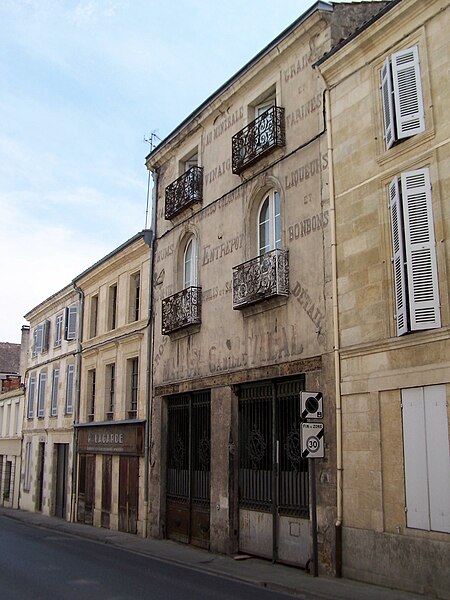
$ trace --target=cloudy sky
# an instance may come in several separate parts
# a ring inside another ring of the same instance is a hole
[[[0,0],[0,255],[1,259],[0,308],[0,341],[19,342],[24,313],[64,286],[87,267],[145,227],[147,176],[144,160],[150,148],[144,140],[153,132],[164,139],[183,119],[279,33],[313,4],[313,0],[143,0]]]

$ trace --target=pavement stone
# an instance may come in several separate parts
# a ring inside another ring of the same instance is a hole
[[[230,556],[214,554],[202,549],[168,540],[141,537],[125,533],[78,523],[70,523],[58,518],[21,510],[0,507],[0,516],[14,519],[33,526],[40,527],[91,540],[98,543],[110,544],[118,548],[148,556],[161,561],[169,561],[196,570],[241,581],[276,591],[288,593],[298,598],[306,600],[425,600],[430,597],[373,585],[344,578],[340,579],[322,576],[315,577],[300,569],[278,564],[274,564],[269,561],[253,557],[242,560],[236,560]]]

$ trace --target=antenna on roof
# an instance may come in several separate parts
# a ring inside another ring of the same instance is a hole
[[[156,140],[161,141],[161,140],[153,130],[148,139],[144,134],[143,138],[143,142],[148,143],[150,147],[150,153],[157,145]],[[149,169],[148,174],[148,181],[147,190],[146,205],[145,220],[145,224],[144,229],[147,229],[148,221],[149,204],[150,190],[150,176],[151,174]]]

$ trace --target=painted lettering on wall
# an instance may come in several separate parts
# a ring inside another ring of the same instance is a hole
[[[313,35],[309,42],[309,51],[300,56],[295,63],[292,63],[288,68],[284,70],[284,82],[289,83],[293,81],[296,77],[304,71],[304,69],[316,61],[323,52],[317,47],[318,35]]]
[[[220,177],[231,170],[231,159],[229,158],[218,165],[213,169],[205,173],[204,177],[204,181],[205,187]]]
[[[202,290],[202,301],[203,303],[214,300],[218,298],[231,293],[232,291],[232,280],[226,282],[224,287],[215,286],[206,290]]]
[[[324,326],[325,315],[317,305],[317,303],[313,300],[308,291],[300,282],[296,281],[294,288],[292,290],[293,295],[295,296],[297,301],[314,324],[316,328],[316,333],[318,333],[318,339],[320,344],[324,346],[324,335],[321,335],[323,326]]]
[[[231,113],[222,117],[220,121],[214,126],[212,130],[207,133],[205,137],[205,146],[207,146],[222,135],[226,131],[236,123],[243,119],[244,113],[244,108],[240,107]]]
[[[327,154],[322,154],[320,157],[306,163],[295,169],[285,176],[285,188],[288,189],[295,187],[324,170],[326,170],[328,166],[328,158]]]
[[[215,246],[208,245],[204,245],[202,254],[203,258],[202,261],[202,265],[204,266],[213,262],[219,260],[223,257],[243,247],[244,239],[244,234],[241,234],[224,242]]]
[[[289,242],[306,236],[314,232],[323,230],[327,225],[329,221],[328,209],[322,213],[307,218],[288,227],[288,240]]]
[[[286,115],[286,128],[288,129],[293,127],[301,123],[304,119],[317,110],[322,106],[322,94],[318,94],[312,98],[298,108],[294,111]]]
[[[155,254],[155,262],[157,263],[173,255],[174,249],[174,245],[173,243],[168,246],[160,250],[158,249]]]

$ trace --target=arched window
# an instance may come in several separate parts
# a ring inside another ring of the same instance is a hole
[[[185,288],[197,285],[197,247],[196,240],[193,236],[189,238],[186,244],[183,257],[183,288]]]
[[[281,248],[281,233],[280,210],[280,202],[279,193],[272,189],[262,200],[258,213],[258,254],[260,255],[275,249]]]

